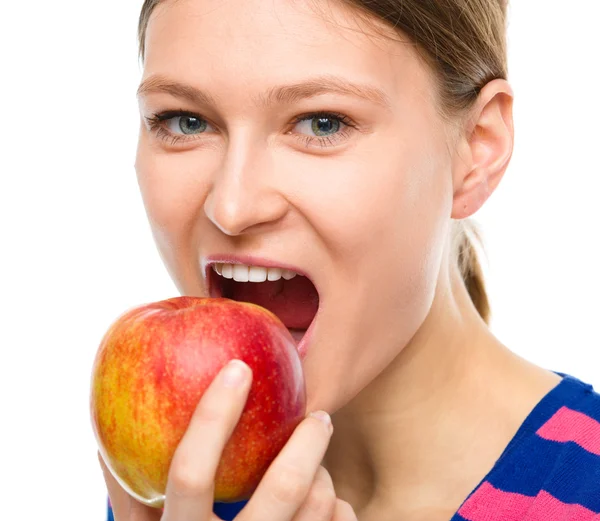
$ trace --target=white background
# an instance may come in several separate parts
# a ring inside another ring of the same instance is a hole
[[[89,373],[98,342],[111,321],[128,307],[176,295],[152,243],[133,170],[138,121],[135,92],[141,71],[137,63],[136,28],[140,0],[56,1],[5,1],[0,12],[0,224],[1,228],[0,321],[1,478],[3,493],[3,518],[14,520],[103,520],[105,495],[88,414]],[[600,177],[599,30],[600,7],[594,0],[514,0],[509,14],[510,79],[515,90],[516,149],[507,175],[489,203],[477,216],[483,230],[490,262],[487,273],[494,314],[493,330],[510,348],[543,366],[573,374],[600,387],[598,316],[599,271]]]

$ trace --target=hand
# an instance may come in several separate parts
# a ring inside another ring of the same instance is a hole
[[[144,505],[136,501],[121,488],[100,459],[116,521],[219,521],[213,512],[214,480],[223,449],[241,416],[251,384],[251,372],[247,365],[234,362],[225,367],[210,385],[198,405],[186,432],[174,454],[169,471],[164,512]],[[325,412],[310,415],[301,422],[286,445],[271,465],[248,503],[238,515],[235,521],[358,521],[350,504],[337,499],[329,473],[320,465],[330,440],[332,432],[331,422]],[[227,379],[228,369],[241,368],[243,377],[236,384]]]

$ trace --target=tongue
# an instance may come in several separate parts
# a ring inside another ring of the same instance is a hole
[[[266,308],[277,316],[287,328],[307,330],[317,312],[319,299],[316,289],[307,277],[297,276],[290,280],[281,279],[277,281],[267,281],[260,283],[247,283],[231,281],[230,295],[226,295],[234,300],[250,302]]]

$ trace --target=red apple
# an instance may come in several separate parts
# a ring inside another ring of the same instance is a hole
[[[93,367],[90,404],[93,429],[103,458],[116,479],[133,497],[148,505],[162,507],[170,462],[201,397],[220,369],[233,359],[240,359],[252,368],[253,380],[244,412],[224,450],[215,480],[215,500],[229,502],[248,498],[305,413],[305,391],[301,363],[290,333],[274,314],[257,305],[218,298],[178,297],[138,307],[122,315],[110,328],[102,340]]]

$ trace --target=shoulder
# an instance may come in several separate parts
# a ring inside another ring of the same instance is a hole
[[[567,377],[565,389],[565,402],[559,405],[550,417],[540,425],[532,439],[531,447],[537,447],[537,453],[548,460],[543,466],[546,476],[543,489],[550,495],[546,500],[567,504],[576,504],[588,509],[581,512],[586,515],[588,510],[594,513],[600,513],[600,396],[591,386],[571,377]]]
[[[465,502],[453,520],[481,521],[486,520],[519,521],[523,519],[542,519],[546,521],[585,520],[600,519],[600,396],[592,387],[570,376],[563,375],[561,383],[543,398],[525,421],[490,473]]]
[[[567,377],[564,403],[559,403],[556,410],[536,431],[531,446],[538,447],[538,454],[548,460],[542,467],[546,473],[544,488],[548,495],[547,500],[563,504],[577,504],[594,513],[600,512],[600,396],[591,386],[571,377]]]
[[[502,512],[502,518],[489,517],[506,521],[517,521],[523,519],[542,519],[546,521],[600,519],[600,395],[589,385],[569,376],[564,376],[563,381],[542,400],[527,419],[492,471],[462,506],[458,519],[476,521],[488,519],[485,515]]]

